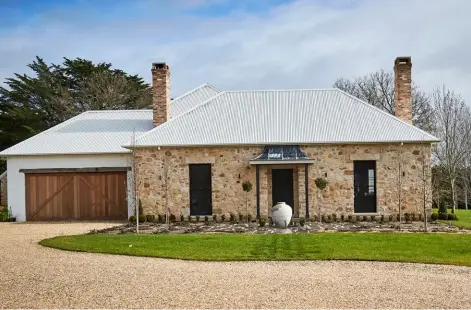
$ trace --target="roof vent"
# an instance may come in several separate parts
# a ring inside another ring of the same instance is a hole
[[[155,62],[157,63],[152,63],[152,69],[165,70],[169,70],[169,65],[168,67],[167,63],[163,62],[164,63],[159,63]]]

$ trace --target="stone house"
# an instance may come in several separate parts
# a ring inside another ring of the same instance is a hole
[[[271,90],[251,91],[221,91],[206,83],[172,100],[170,94],[170,67],[164,63],[152,63],[153,108],[148,110],[87,111],[1,152],[0,157],[6,158],[8,175],[8,204],[18,221],[69,220],[124,220],[134,213],[134,198],[139,197],[146,214],[163,214],[167,206],[174,215],[215,215],[245,213],[246,199],[251,216],[270,216],[271,208],[276,202],[284,201],[293,208],[295,216],[306,217],[316,214],[388,214],[398,212],[399,203],[405,212],[422,213],[425,192],[426,207],[430,210],[430,149],[437,138],[411,125],[411,57],[398,57],[395,62],[396,117],[384,112],[338,89]],[[322,192],[315,186],[318,178],[324,178],[329,184]],[[241,186],[247,180],[254,185],[247,197]]]
[[[139,137],[134,144],[138,190],[146,214],[163,214],[167,205],[174,215],[245,214],[246,198],[241,185],[245,181],[250,181],[255,189],[248,194],[249,213],[254,216],[270,216],[271,207],[281,200],[292,206],[295,217],[307,217],[317,214],[389,214],[398,212],[400,204],[404,212],[423,213],[424,198],[428,210],[430,210],[431,173],[430,168],[431,144],[439,140],[412,125],[411,75],[412,65],[410,57],[398,57],[394,62],[395,80],[395,117],[337,89],[237,91],[223,91],[206,100],[199,102],[177,117],[170,117],[173,106],[170,100],[170,69],[166,63],[154,63],[152,68],[153,86],[153,118],[155,128]],[[314,183],[318,177],[328,181],[328,186],[321,192]]]

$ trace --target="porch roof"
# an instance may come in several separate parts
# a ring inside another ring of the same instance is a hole
[[[257,157],[249,161],[249,163],[254,165],[273,164],[307,164],[312,163],[315,161],[309,158],[298,146],[294,145],[276,145],[272,146],[265,146],[263,153]]]

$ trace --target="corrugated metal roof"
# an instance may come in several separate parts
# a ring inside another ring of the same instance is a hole
[[[232,145],[237,144],[249,145],[331,143],[372,143],[395,142],[433,142],[438,141],[435,137],[397,118],[337,89],[322,90],[251,91],[223,92],[207,101],[144,134],[137,139],[136,146]]]
[[[83,113],[1,152],[0,156],[21,155],[58,154],[84,154],[107,153],[126,153],[130,151],[121,145],[129,144],[134,130],[136,137],[153,129],[152,110],[123,110],[119,111],[111,110],[91,111]],[[188,110],[219,93],[216,88],[208,84],[204,84],[175,99],[171,102],[171,116],[174,117]]]
[[[221,92],[213,86],[209,84],[204,84],[176,98],[172,101],[171,108],[171,118],[174,118],[191,109],[203,102],[215,96]]]
[[[105,153],[123,153],[130,151],[121,147],[124,144],[128,144],[132,137],[134,131],[137,136],[150,130],[153,128],[152,117],[152,110],[127,110],[123,111],[88,111],[34,136],[0,153],[0,156],[17,155],[62,154],[82,154]]]

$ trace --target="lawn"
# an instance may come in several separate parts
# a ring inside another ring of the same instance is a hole
[[[456,208],[455,213],[458,218],[458,221],[448,221],[440,220],[438,221],[444,223],[448,224],[451,223],[451,225],[463,228],[470,229],[471,229],[471,210],[457,209]],[[438,213],[437,209],[433,209],[434,213]],[[449,210],[449,213],[451,213],[451,210]]]
[[[252,235],[238,234],[148,235],[125,234],[119,235],[97,234],[70,236],[62,236],[40,241],[42,245],[65,250],[104,253],[208,261],[283,260],[363,260],[409,262],[447,264],[471,266],[471,235],[449,234],[393,233],[316,233],[314,234],[288,234]]]

